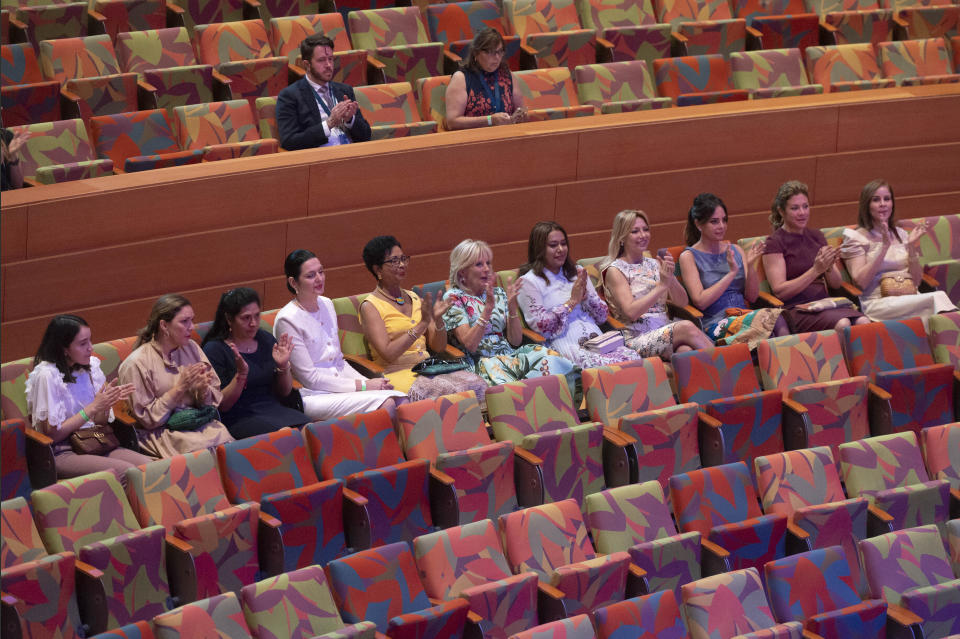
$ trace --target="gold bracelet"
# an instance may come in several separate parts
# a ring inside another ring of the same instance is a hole
[[[415,330],[411,328],[406,331],[407,335],[414,339],[415,342],[420,337],[418,333]]]

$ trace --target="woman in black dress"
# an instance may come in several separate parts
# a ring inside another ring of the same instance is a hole
[[[260,328],[261,303],[258,294],[252,289],[241,287],[227,292],[221,297],[212,327],[203,340],[203,350],[220,379],[223,397],[220,407],[221,419],[235,440],[270,432],[286,426],[298,426],[306,423],[310,420],[302,411],[291,407],[299,405],[299,393],[293,389],[290,360],[292,345],[291,338],[285,334],[278,343],[271,333]]]

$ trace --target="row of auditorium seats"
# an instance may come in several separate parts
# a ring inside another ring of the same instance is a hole
[[[144,71],[148,81],[139,80],[136,72],[96,75],[118,69],[100,64],[109,56],[95,57],[112,47],[106,36],[43,42],[43,51],[61,50],[58,56],[41,57],[53,80],[18,85],[19,71],[37,66],[28,45],[4,45],[4,82],[8,81],[7,59],[19,64],[19,70],[2,90],[16,105],[4,110],[6,122],[29,121],[19,127],[34,134],[24,148],[24,177],[35,185],[142,170],[278,152],[274,96],[285,84],[286,58],[164,69]],[[937,39],[880,43],[877,53],[870,44],[807,48],[806,56],[810,82],[798,49],[733,53],[728,60],[720,55],[673,58],[654,61],[653,79],[644,61],[619,62],[576,67],[573,78],[566,67],[514,72],[533,121],[669,107],[845,90],[960,81],[960,74],[953,73],[944,39]],[[418,80],[419,99],[408,82],[359,86],[354,93],[371,127],[374,140],[444,131],[446,86],[451,76],[436,76]],[[171,106],[175,102],[209,99],[215,94],[205,76],[228,92],[248,99]],[[59,120],[63,108],[57,95],[71,99],[70,110],[83,119]],[[960,59],[960,36],[953,39],[954,57]]]

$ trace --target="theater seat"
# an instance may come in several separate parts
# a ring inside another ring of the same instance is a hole
[[[179,140],[183,147],[189,149],[202,149],[204,153],[204,160],[209,161],[275,153],[279,147],[277,139],[260,139],[257,127],[249,101],[240,100],[174,107],[174,115],[177,121]]]

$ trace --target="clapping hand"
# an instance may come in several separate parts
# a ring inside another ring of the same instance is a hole
[[[127,398],[133,393],[134,389],[133,384],[129,384],[119,385],[118,381],[116,380],[108,384],[104,384],[94,397],[92,409],[95,414],[102,413],[106,413],[115,404],[119,401]]]
[[[571,310],[580,304],[586,296],[586,289],[587,273],[582,267],[578,267],[578,271],[571,290],[570,297],[567,303]]]
[[[226,344],[230,347],[234,357],[234,361],[237,375],[245,377],[249,371],[249,366],[245,359],[242,356],[238,348],[233,340],[226,340]]]
[[[514,112],[512,116],[513,123],[519,123],[527,121],[528,113],[526,107],[518,107]]]
[[[727,243],[725,254],[726,261],[728,266],[729,272],[734,272],[738,271],[739,267],[736,260],[735,250],[731,244]]]
[[[507,287],[507,291],[508,308],[512,311],[516,309],[517,302],[519,293],[523,285],[523,280],[518,277],[511,282]]]
[[[907,247],[913,252],[919,251],[919,243],[922,237],[926,234],[927,228],[926,223],[921,223],[914,227],[909,233],[906,240]]]
[[[660,279],[663,283],[668,283],[675,278],[675,262],[672,254],[668,252],[664,252],[663,256],[657,258],[659,263]]]
[[[289,362],[293,347],[292,336],[288,333],[284,333],[274,345],[272,350],[272,354],[276,368],[284,369]]]
[[[820,273],[825,273],[833,267],[839,255],[839,247],[832,247],[828,245],[826,246],[822,246],[818,252],[814,263],[819,274]]]
[[[747,253],[747,264],[753,264],[762,257],[765,247],[765,240],[761,240],[753,243],[750,247]]]

